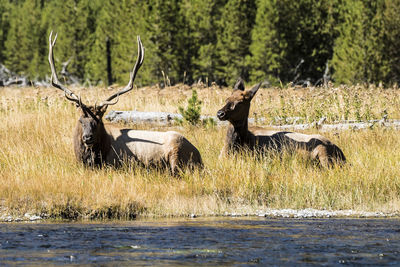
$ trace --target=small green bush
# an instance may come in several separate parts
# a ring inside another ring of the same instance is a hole
[[[183,117],[183,122],[187,123],[191,125],[197,125],[200,121],[201,106],[202,102],[198,99],[197,91],[193,88],[191,98],[188,99],[188,104],[186,109],[180,106],[178,108],[179,112]]]

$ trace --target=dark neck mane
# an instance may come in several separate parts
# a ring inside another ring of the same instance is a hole
[[[244,148],[247,148],[252,149],[254,145],[254,136],[248,129],[248,119],[246,118],[245,120],[241,121],[234,122],[230,122],[231,124],[228,129],[227,136],[226,135],[228,145],[230,150],[236,150]]]
[[[75,148],[75,154],[78,161],[81,161],[84,165],[92,167],[98,167],[106,162],[106,158],[111,146],[110,143],[110,137],[107,133],[102,122],[100,124],[96,134],[97,137],[92,147],[86,147],[82,141],[82,129],[78,122],[77,128],[76,129],[74,138]]]

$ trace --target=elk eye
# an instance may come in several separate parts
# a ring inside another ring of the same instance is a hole
[[[231,110],[233,110],[237,107],[236,106],[240,104],[240,102],[233,102],[230,107]]]

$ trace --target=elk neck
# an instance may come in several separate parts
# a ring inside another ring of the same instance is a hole
[[[248,146],[252,146],[253,135],[252,134],[248,129],[248,118],[247,115],[244,119],[237,121],[230,121],[230,125],[228,129],[227,136],[228,142],[229,142],[231,146],[236,147]]]

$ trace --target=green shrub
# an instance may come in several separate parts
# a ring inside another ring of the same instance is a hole
[[[198,99],[197,91],[193,88],[191,98],[188,99],[188,104],[186,109],[180,106],[178,108],[179,112],[183,117],[183,122],[188,123],[191,125],[197,125],[200,121],[201,106],[202,102]]]

